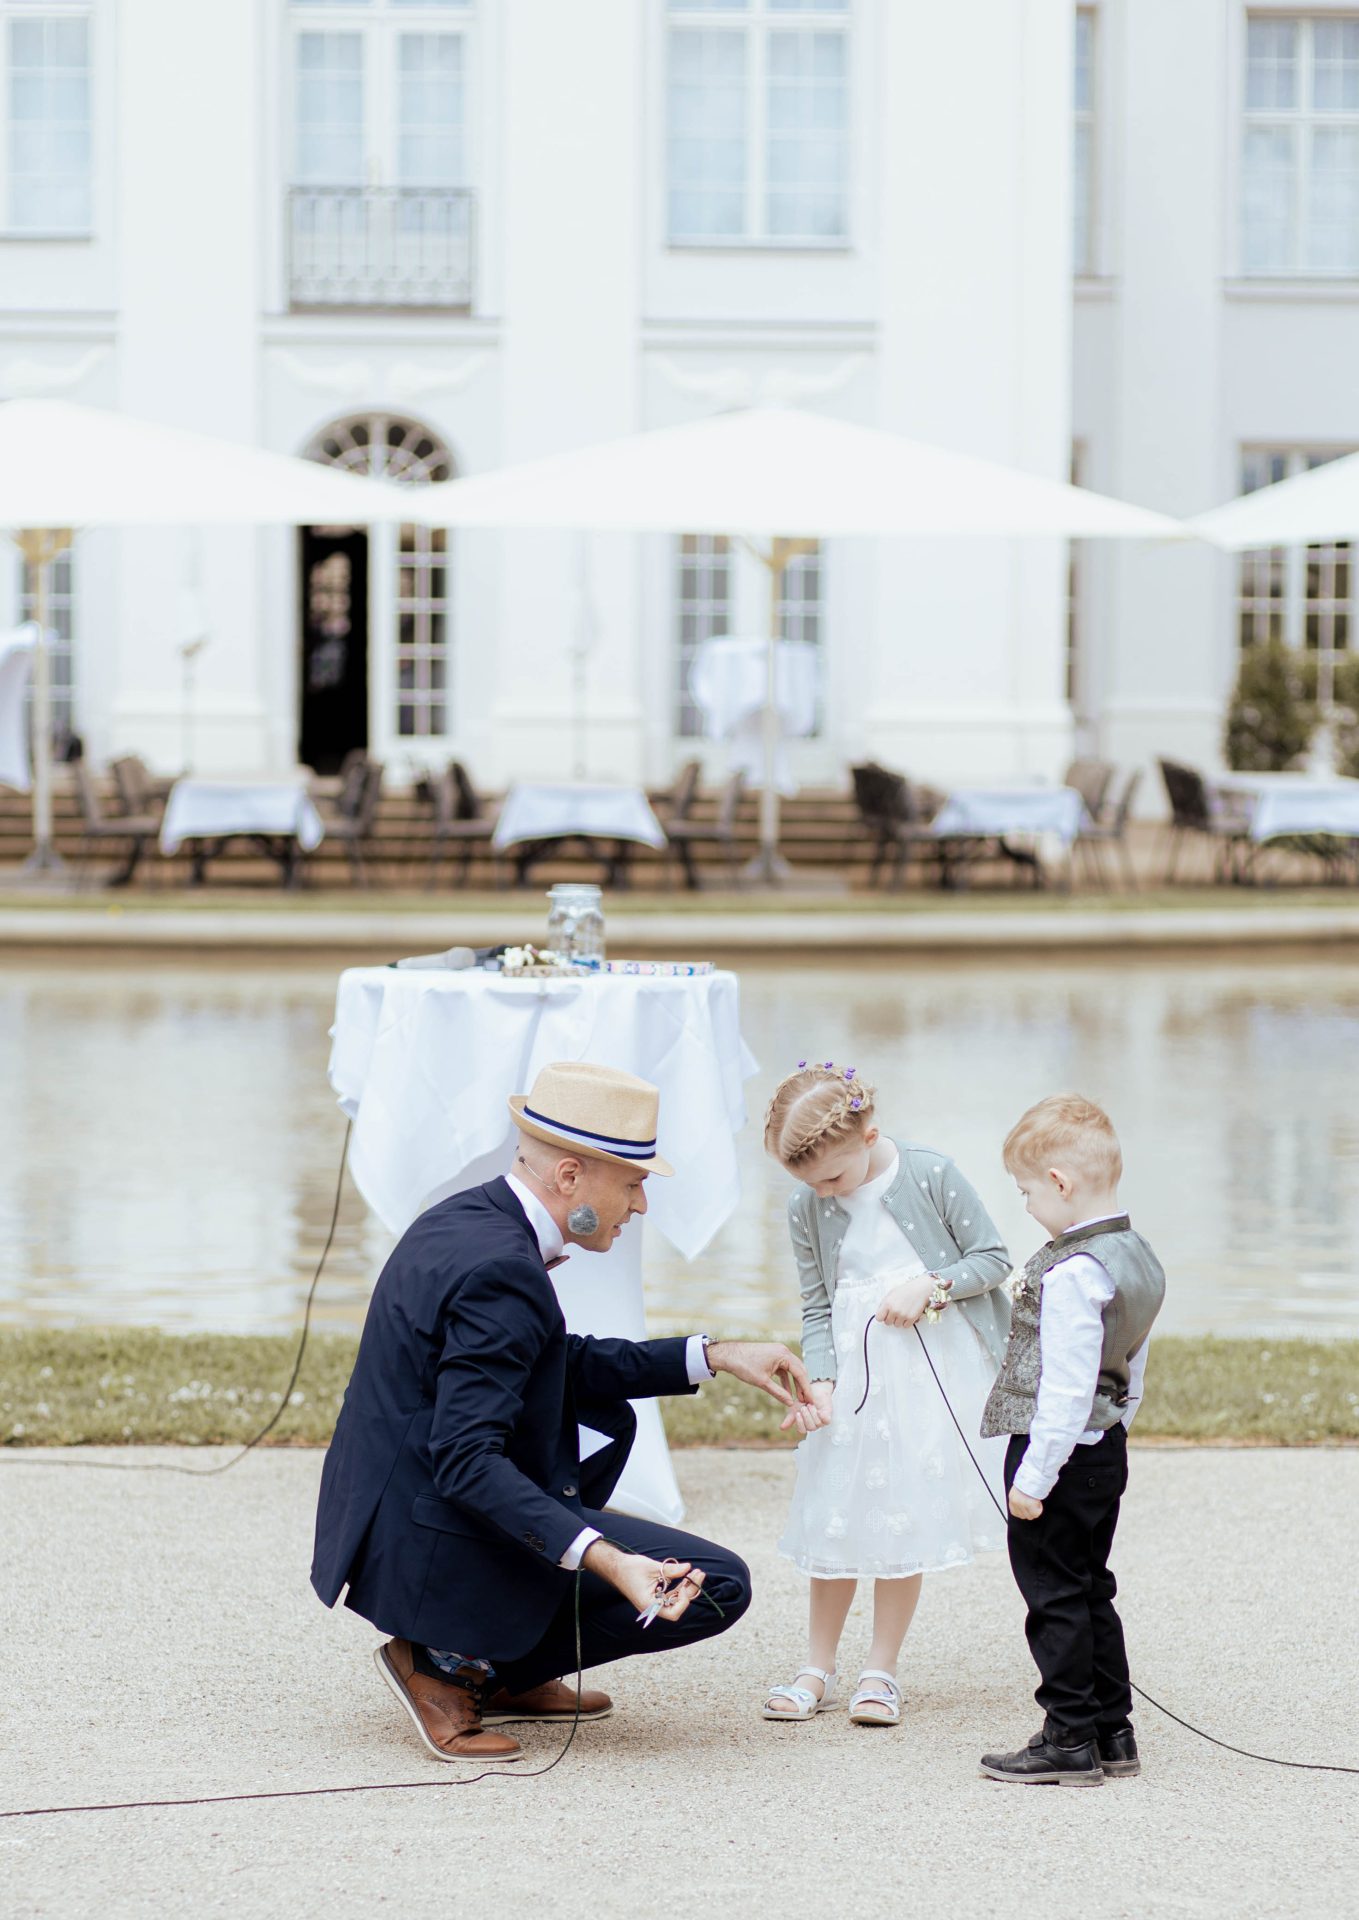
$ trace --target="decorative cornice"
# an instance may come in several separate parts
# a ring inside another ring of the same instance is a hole
[[[75,361],[62,363],[17,357],[0,366],[0,396],[16,399],[37,398],[70,391],[79,385],[107,358],[111,349],[107,346],[93,346]]]
[[[651,355],[650,364],[678,391],[711,400],[719,407],[731,408],[758,405],[788,405],[841,392],[871,359],[866,353],[855,353],[830,370],[815,373],[786,366],[767,369],[761,372],[735,367],[719,368],[709,371],[688,370],[663,355]]]

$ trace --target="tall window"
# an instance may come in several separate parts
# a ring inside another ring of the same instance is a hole
[[[704,641],[736,632],[751,634],[767,626],[766,602],[761,601],[756,619],[743,623],[737,606],[738,584],[733,544],[726,535],[684,534],[676,540],[674,586],[677,682],[677,731],[681,737],[694,738],[703,734],[703,717],[688,691],[690,674],[696,653]],[[819,546],[790,560],[784,570],[779,608],[781,638],[821,646],[824,632],[823,553]],[[822,717],[819,705],[813,734],[821,733]]]
[[[671,244],[840,245],[849,237],[849,0],[669,0],[667,168],[668,233]]]
[[[1265,640],[1278,640],[1320,657],[1342,658],[1351,651],[1355,610],[1352,543],[1340,541],[1297,547],[1252,550],[1241,554],[1238,595],[1238,634],[1243,647]],[[1341,450],[1314,451],[1294,449],[1258,448],[1244,451],[1241,486],[1247,492],[1322,465],[1339,456]]]
[[[90,25],[87,5],[21,5],[18,0],[1,0],[4,141],[0,172],[3,176],[3,218],[6,231],[15,235],[82,236],[91,229],[91,114]]]
[[[1359,16],[1251,17],[1248,22],[1242,206],[1242,265],[1247,274],[1359,274]]]
[[[1079,7],[1076,14],[1075,47],[1073,154],[1073,273],[1088,276],[1096,271],[1094,228],[1096,206],[1095,141],[1095,88],[1096,16],[1093,8]]]
[[[449,729],[449,666],[452,593],[450,558],[446,530],[407,523],[397,529],[395,621],[390,643],[394,666],[396,735],[419,740],[444,735]],[[370,415],[344,421],[320,436],[311,457],[363,474],[415,485],[453,478],[452,458],[437,438],[417,422],[389,415]],[[376,610],[379,636],[388,626],[381,610]],[[387,537],[382,529],[374,529],[373,539]]]
[[[75,687],[73,643],[75,610],[73,553],[67,547],[50,565],[46,606],[52,742],[59,753],[75,730],[74,692]],[[25,563],[21,571],[19,622],[36,618],[35,582],[32,568]]]
[[[294,44],[291,221],[294,304],[465,305],[470,243],[469,148],[470,0],[292,0]]]
[[[731,632],[734,597],[734,576],[732,548],[726,535],[683,534],[676,543],[676,589],[675,594],[678,730],[681,737],[698,738],[703,732],[703,717],[692,699],[689,689],[689,676],[697,650],[704,641]]]

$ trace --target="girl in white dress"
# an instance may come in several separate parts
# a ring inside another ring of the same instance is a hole
[[[788,1684],[773,1687],[763,1703],[765,1719],[803,1721],[834,1705],[837,1648],[859,1578],[874,1579],[873,1638],[849,1708],[859,1724],[897,1725],[902,1713],[896,1666],[926,1572],[959,1566],[1005,1545],[1005,1526],[963,1445],[940,1390],[941,1386],[1003,1510],[1003,1442],[979,1439],[982,1410],[1004,1352],[1009,1322],[1009,1256],[980,1200],[947,1155],[888,1138],[874,1123],[874,1092],[855,1071],[828,1064],[801,1067],[777,1087],[766,1118],[765,1147],[799,1182],[788,1213],[802,1291],[803,1349],[814,1398],[783,1421],[801,1429],[796,1488],[779,1550],[811,1577],[809,1659]]]

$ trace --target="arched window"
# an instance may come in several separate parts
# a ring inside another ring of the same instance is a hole
[[[326,530],[309,530],[310,545],[304,540],[303,734],[307,736],[307,700],[314,693],[318,708],[329,698],[333,718],[323,728],[334,740],[303,758],[330,758],[369,741],[357,736],[358,689],[351,684],[362,677],[362,708],[385,717],[377,732],[411,740],[441,738],[448,733],[452,587],[446,531],[406,522],[392,533],[375,529],[372,539],[371,637],[368,633],[368,554],[344,553],[345,582],[354,581],[346,660],[338,662],[334,607],[336,563],[344,539],[353,546],[354,535],[336,535],[332,550],[324,550]],[[377,412],[346,418],[320,432],[308,450],[308,457],[362,474],[414,485],[445,481],[455,472],[451,455],[439,438],[421,423],[401,415]],[[305,608],[312,601],[312,582],[320,585],[331,616],[313,632]],[[349,712],[351,737],[335,732],[334,713]],[[337,691],[346,675],[351,685],[347,708],[336,701]],[[394,550],[377,550],[394,535]]]

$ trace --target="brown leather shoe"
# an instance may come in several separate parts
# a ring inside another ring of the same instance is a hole
[[[525,1692],[513,1695],[502,1687],[485,1701],[482,1717],[483,1725],[490,1726],[518,1722],[572,1722],[576,1716],[576,1688],[574,1683],[558,1679],[546,1682]],[[595,1720],[610,1716],[613,1710],[612,1698],[602,1691],[582,1689],[580,1701],[580,1720]]]
[[[430,1754],[441,1761],[507,1762],[521,1758],[522,1748],[511,1736],[484,1731],[480,1693],[474,1688],[422,1675],[416,1670],[409,1642],[394,1638],[373,1651],[380,1672],[401,1704]],[[466,1669],[470,1677],[477,1669]]]

